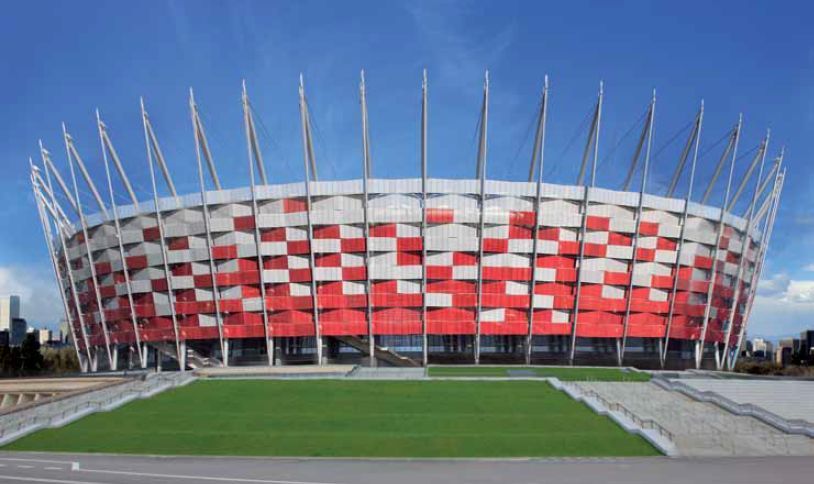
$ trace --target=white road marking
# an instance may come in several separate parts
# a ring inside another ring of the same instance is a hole
[[[38,459],[22,458],[0,457],[0,461],[4,461],[27,462],[33,462],[55,464],[72,464],[72,461],[64,461],[52,460]],[[0,466],[4,466],[4,464],[0,464]]]
[[[0,480],[11,480],[15,481],[36,482],[54,484],[113,484],[95,481],[79,481],[69,480],[51,479],[31,477],[3,476],[0,476]]]
[[[56,467],[48,466],[43,468],[46,470],[62,470],[64,469],[60,467]]]
[[[30,469],[34,467],[35,466],[27,465],[18,465],[15,467],[25,469]]]
[[[8,458],[0,457],[4,461],[33,462],[70,465],[70,470],[74,472],[80,472],[121,475],[143,477],[183,480],[191,480],[217,482],[251,483],[258,484],[339,484],[331,482],[297,481],[281,480],[273,480],[225,477],[165,474],[97,469],[82,469],[78,461],[63,461],[39,459],[13,458]],[[105,484],[103,483],[86,483],[83,481],[75,481],[43,480],[38,482],[70,483],[91,484]],[[8,479],[4,476],[0,476],[0,479]]]
[[[72,471],[82,472],[111,474],[144,477],[150,477],[168,479],[205,481],[226,482],[254,483],[259,484],[339,484],[337,483],[302,481],[272,480],[226,477],[219,477],[169,474],[147,473],[124,471],[89,469],[84,469],[80,468],[79,463],[75,462],[72,466]]]

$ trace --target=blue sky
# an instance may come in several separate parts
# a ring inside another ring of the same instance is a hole
[[[625,136],[643,114],[654,87],[657,91],[653,169],[647,186],[662,191],[673,170],[683,136],[702,98],[707,103],[702,149],[720,138],[743,111],[745,123],[741,147],[744,153],[758,144],[767,127],[771,129],[770,155],[787,146],[788,180],[750,332],[775,337],[814,325],[814,213],[811,209],[814,138],[814,32],[808,24],[814,9],[803,2],[461,2],[245,2],[49,2],[29,1],[7,5],[0,21],[0,126],[3,175],[0,179],[0,292],[22,294],[24,316],[37,323],[58,320],[60,308],[28,183],[27,158],[36,155],[40,137],[62,167],[66,161],[59,123],[65,121],[98,184],[103,175],[93,110],[98,107],[141,198],[149,196],[145,153],[138,109],[138,96],[143,96],[180,191],[197,191],[193,140],[186,95],[193,86],[224,185],[234,187],[247,184],[248,174],[240,110],[240,82],[245,77],[257,116],[269,178],[275,183],[302,179],[302,158],[297,105],[297,77],[303,72],[316,133],[316,157],[322,179],[352,178],[361,173],[358,92],[359,69],[366,69],[374,176],[417,177],[421,68],[428,68],[430,88],[429,171],[433,177],[472,177],[476,150],[475,134],[484,69],[491,70],[488,176],[519,181],[526,175],[531,146],[530,134],[544,74],[550,74],[551,86],[546,172],[547,182],[573,183],[585,134],[583,121],[594,103],[599,80],[605,80],[606,100],[601,139],[599,185],[618,188],[633,150],[636,134]],[[700,160],[699,179],[709,178],[718,150]],[[744,156],[735,171],[742,173],[748,160]]]

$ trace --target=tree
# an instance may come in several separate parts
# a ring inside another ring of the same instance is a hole
[[[10,375],[13,373],[13,369],[11,356],[11,348],[5,344],[4,346],[0,346],[0,374],[5,375]]]
[[[43,355],[44,363],[44,368],[47,373],[64,373],[77,372],[80,370],[79,363],[73,348],[67,347],[61,348],[45,348],[41,351]]]
[[[35,334],[29,332],[26,336],[20,348],[20,374],[34,374],[39,373],[43,370],[44,364],[43,356],[40,351],[40,344]]]
[[[21,347],[15,346],[10,348],[9,361],[9,375],[15,377],[20,375],[20,370],[22,361],[21,354]]]

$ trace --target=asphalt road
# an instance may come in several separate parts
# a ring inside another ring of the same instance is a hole
[[[593,483],[610,484],[671,484],[704,483],[773,484],[810,482],[814,472],[814,458],[803,457],[679,459],[661,458],[500,460],[397,460],[259,458],[151,457],[0,452],[0,483],[103,484],[214,483],[301,484],[392,484],[438,483],[575,484]]]

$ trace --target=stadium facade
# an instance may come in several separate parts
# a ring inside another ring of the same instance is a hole
[[[667,192],[649,193],[647,184],[656,102],[654,94],[623,186],[618,190],[595,187],[603,98],[601,86],[575,185],[549,184],[543,178],[548,82],[542,94],[527,182],[489,180],[486,175],[489,96],[488,75],[484,87],[475,179],[431,179],[427,173],[428,100],[425,74],[422,92],[420,178],[395,180],[372,178],[364,81],[360,85],[363,178],[349,181],[317,181],[308,105],[301,79],[300,105],[305,181],[275,186],[267,177],[245,86],[242,99],[250,185],[235,189],[222,188],[192,93],[190,101],[200,192],[179,195],[143,102],[142,117],[153,200],[137,200],[107,127],[96,114],[107,183],[101,194],[66,129],[63,134],[70,176],[67,183],[41,143],[41,166],[31,165],[32,186],[75,347],[85,371],[153,364],[170,357],[180,369],[206,365],[325,363],[359,361],[371,364],[422,365],[435,362],[604,364],[676,368],[733,367],[742,344],[783,186],[782,152],[767,164],[768,134],[761,142],[739,180],[733,180],[742,124],[740,119],[724,139],[722,153],[701,197],[693,198],[704,112],[703,103],[692,123]],[[725,193],[719,207],[707,204],[718,182]],[[92,196],[93,209],[82,205],[79,176]],[[117,204],[113,178],[130,199],[128,205]],[[732,213],[740,196],[747,202],[745,214]],[[680,179],[689,186],[677,196]]]

